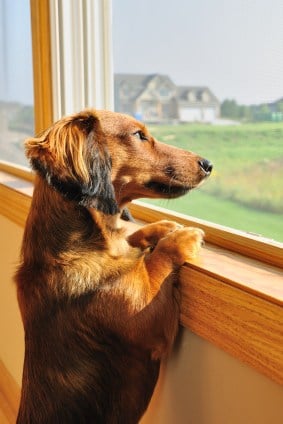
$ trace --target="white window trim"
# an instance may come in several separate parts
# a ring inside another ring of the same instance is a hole
[[[59,2],[55,0],[50,0],[51,49],[53,103],[53,119],[58,120],[63,116],[79,111],[88,107],[93,107],[97,109],[108,109],[113,110],[114,104],[113,81],[112,40],[111,24],[112,14],[112,0],[63,0]]]

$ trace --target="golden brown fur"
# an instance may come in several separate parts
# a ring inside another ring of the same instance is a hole
[[[147,407],[158,377],[160,360],[171,349],[177,330],[179,312],[175,270],[200,249],[203,233],[195,228],[182,228],[173,222],[163,221],[145,226],[127,238],[123,222],[118,217],[127,203],[138,197],[176,197],[197,186],[211,172],[211,165],[197,155],[157,142],[142,124],[128,116],[105,111],[88,110],[59,121],[39,137],[27,140],[26,153],[37,174],[30,214],[27,220],[22,249],[22,262],[16,275],[19,302],[25,330],[25,356],[21,404],[18,417],[18,424],[113,423],[129,424],[137,423]]]

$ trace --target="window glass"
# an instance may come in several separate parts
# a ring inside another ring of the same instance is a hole
[[[153,201],[158,205],[220,224],[283,241],[283,24],[283,2],[279,0],[240,0],[236,1],[212,0],[154,0],[113,0],[113,31],[115,87],[115,110],[135,116],[146,123],[155,137],[161,141],[197,152],[212,161],[214,165],[213,173],[204,185],[179,199],[167,201]]]
[[[33,96],[32,53],[30,14],[30,5],[29,0],[1,0],[0,3],[0,159],[24,165],[28,165],[24,154],[23,141],[28,135],[32,135],[34,131]]]

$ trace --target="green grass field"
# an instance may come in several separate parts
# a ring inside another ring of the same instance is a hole
[[[178,199],[168,201],[160,200],[153,203],[170,209],[227,226],[272,238],[279,241],[283,241],[283,123],[270,123],[262,124],[258,123],[233,126],[187,125],[151,126],[150,130],[155,137],[163,142],[196,152],[214,162],[214,170],[211,176],[203,186],[188,195]]]

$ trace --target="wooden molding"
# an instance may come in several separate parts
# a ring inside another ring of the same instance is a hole
[[[0,183],[0,214],[4,216],[12,221],[18,225],[23,226],[24,228],[31,201],[31,197],[27,195],[16,190],[10,188],[5,185]]]
[[[255,236],[223,226],[215,224],[199,219],[187,216],[179,213],[155,206],[145,204],[137,201],[130,204],[130,210],[135,217],[146,222],[151,222],[163,219],[167,219],[176,221],[185,226],[196,226],[203,229],[206,236],[205,240],[209,243],[243,255],[278,267],[283,268],[283,243],[276,242],[262,237]]]
[[[20,388],[8,371],[0,359],[0,402],[1,406],[0,411],[0,422],[14,424],[16,421],[20,399]]]
[[[30,0],[31,14],[32,40],[33,62],[34,95],[35,128],[35,133],[38,133],[50,126],[53,120],[52,93],[51,64],[51,52],[50,29],[50,21],[49,0]]]
[[[181,314],[181,321],[184,326],[190,328],[193,332],[259,371],[278,383],[283,385],[283,311],[282,306],[238,288],[234,287],[218,278],[207,275],[203,270],[198,270],[188,266],[184,266],[181,271],[181,291],[182,295]]]
[[[2,171],[13,176],[21,179],[25,181],[34,182],[34,173],[28,168],[24,166],[18,165],[16,165],[10,162],[6,161],[0,160],[0,171]]]

